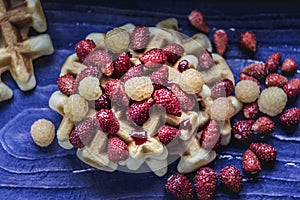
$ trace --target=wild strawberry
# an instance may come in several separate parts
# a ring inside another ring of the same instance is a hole
[[[112,56],[105,50],[96,49],[90,53],[86,58],[84,61],[84,64],[88,66],[93,66],[100,69],[106,76],[111,76],[113,73],[114,69],[113,65],[111,65],[112,60]]]
[[[168,66],[165,65],[161,67],[155,71],[150,74],[149,76],[152,82],[152,84],[155,90],[156,89],[160,89],[167,85],[168,79]]]
[[[82,63],[88,55],[89,54],[94,50],[96,46],[93,40],[85,39],[86,40],[82,40],[77,43],[76,43],[75,47],[75,51],[77,55],[77,56]]]
[[[157,135],[159,139],[163,144],[168,145],[172,140],[180,135],[180,131],[178,129],[167,125],[164,125],[158,129],[157,134]]]
[[[178,199],[183,200],[192,200],[193,198],[193,189],[191,184],[187,177],[183,174],[177,172],[168,178],[166,183],[165,186],[166,191]]]
[[[76,148],[82,148],[86,145],[90,143],[93,138],[95,133],[94,130],[94,123],[92,118],[88,118],[84,120],[77,125],[75,127],[70,134],[69,139],[70,143]]]
[[[201,167],[197,172],[195,176],[195,180],[194,183],[198,198],[198,199],[203,200],[210,200],[214,198],[215,192],[217,188],[218,182],[218,177],[217,172],[212,169],[208,167]]]
[[[215,150],[219,147],[220,141],[220,132],[218,123],[214,120],[211,120],[204,130],[201,135],[200,141],[201,147],[207,150]]]
[[[213,40],[216,48],[216,52],[221,55],[223,55],[227,48],[228,42],[228,38],[227,33],[222,29],[220,29],[216,31],[215,32],[213,36]]]
[[[189,62],[188,61],[184,59],[185,60],[182,60],[178,63],[177,70],[181,73],[186,70],[189,69]]]
[[[255,78],[244,73],[241,73],[239,78],[241,79],[239,80],[250,80],[254,82],[260,87],[261,87],[260,82]]]
[[[142,63],[143,64],[148,68],[153,68],[158,67],[165,63],[167,59],[166,55],[164,54],[162,50],[157,48],[152,48],[154,49],[149,50],[146,52],[139,58]]]
[[[194,95],[188,94],[187,94],[182,90],[175,84],[171,84],[171,86],[169,88],[173,93],[176,97],[180,103],[182,110],[192,110],[194,108],[196,100]]]
[[[239,169],[234,166],[227,166],[221,170],[220,173],[220,178],[221,182],[225,188],[233,192],[238,193],[242,190],[242,175]]]
[[[272,163],[276,160],[277,152],[275,148],[270,145],[263,143],[251,143],[250,148],[262,162]]]
[[[241,73],[243,73],[247,75],[251,76],[259,80],[265,78],[267,74],[267,70],[264,63],[260,62],[255,62],[257,63],[253,63],[249,65],[242,69]]]
[[[205,20],[205,19],[204,15],[200,12],[196,10],[193,10],[189,15],[188,20],[189,18],[190,23],[196,28],[201,31],[207,34],[209,33],[210,29],[207,24]]]
[[[263,117],[259,117],[255,122],[252,127],[252,130],[260,134],[264,135],[272,133],[275,127],[275,123],[272,120],[272,119],[266,116],[261,116]]]
[[[149,40],[150,34],[149,28],[145,26],[136,26],[131,35],[131,44],[133,48],[138,50],[141,49],[145,48]]]
[[[76,91],[78,89],[80,81],[87,77],[91,77],[89,76],[100,78],[101,74],[98,68],[93,66],[89,66],[85,68],[76,76],[76,78],[74,82],[74,91]]]
[[[244,152],[242,162],[242,167],[247,174],[251,174],[251,175],[259,173],[261,169],[260,162],[256,155],[250,150],[249,149]]]
[[[233,137],[240,141],[245,141],[251,138],[253,134],[252,127],[253,123],[254,125],[254,120],[242,120],[233,124],[232,131]]]
[[[59,87],[60,92],[68,96],[72,95],[74,90],[74,84],[75,82],[74,77],[68,74],[66,74],[61,76],[60,76],[57,81],[58,89]]]
[[[156,104],[161,106],[165,109],[166,113],[177,116],[181,116],[182,113],[179,101],[177,99],[173,93],[170,90],[166,89],[162,88],[164,89],[161,89],[154,91],[153,97],[155,101]]]
[[[111,107],[111,101],[106,93],[102,93],[102,94],[98,99],[94,101],[94,106],[96,110],[105,109],[110,109]]]
[[[300,90],[300,79],[298,78],[294,78],[290,80],[284,85],[283,89],[286,94],[287,94],[288,98],[292,99],[297,98],[298,94],[299,96]]]
[[[198,58],[199,65],[200,69],[205,70],[209,69],[210,68],[214,65],[214,63],[211,52],[210,53],[207,49],[203,50],[199,53]]]
[[[232,93],[234,90],[234,86],[232,81],[226,78],[219,81],[218,81],[212,86],[211,91],[211,97],[214,99],[221,97],[227,97],[232,94]]]
[[[109,160],[111,160],[113,162],[118,163],[118,162],[126,160],[129,156],[129,152],[127,144],[123,141],[117,137],[116,136],[112,136],[108,138],[110,139],[109,140],[107,148],[107,153]]]
[[[285,74],[290,75],[294,74],[298,67],[298,66],[293,58],[286,58],[282,64],[281,68],[281,72]]]
[[[280,122],[284,125],[288,127],[296,127],[298,124],[300,120],[300,108],[295,107],[293,108],[292,108],[285,110],[283,114],[280,117]]]
[[[154,104],[154,100],[151,98],[146,100],[138,102],[135,102],[130,105],[128,109],[127,114],[130,120],[134,123],[140,126],[142,126],[144,122],[146,122],[149,118],[149,113],[151,106]]]
[[[115,117],[112,111],[107,109],[100,109],[95,115],[95,125],[104,132],[107,133],[111,134],[115,134],[119,131],[120,127],[119,123]]]
[[[122,52],[112,63],[113,67],[114,67],[114,71],[112,77],[118,79],[120,79],[132,66],[131,61],[130,63],[130,58],[126,52]]]
[[[245,31],[247,32],[243,32],[240,36],[239,39],[239,43],[242,48],[246,50],[251,52],[255,52],[256,50],[257,40],[256,42],[256,37],[254,33],[250,31]]]
[[[265,83],[267,87],[271,87],[273,86],[280,87],[282,88],[288,81],[289,80],[285,77],[279,74],[275,73],[273,73],[269,74],[266,78],[266,79]]]
[[[143,75],[143,70],[142,65],[138,65],[130,68],[129,69],[124,75],[122,78],[124,82],[124,83],[131,78],[135,77],[139,77]]]
[[[245,118],[251,119],[255,118],[255,116],[259,113],[259,109],[258,102],[256,101],[245,105],[245,107],[243,109],[243,114]]]
[[[166,46],[162,49],[164,54],[166,55],[169,62],[174,63],[182,56],[184,52],[184,48],[180,45],[176,43],[171,43],[173,44],[170,44]]]
[[[106,83],[104,87],[105,91],[105,92],[112,101],[116,103],[116,105],[121,106],[127,106],[129,102],[128,97],[126,96],[124,84],[120,80],[116,79],[112,79]]]
[[[274,52],[276,53],[271,54],[265,62],[266,67],[269,73],[276,72],[278,68],[279,64],[281,60],[281,54],[278,52]]]

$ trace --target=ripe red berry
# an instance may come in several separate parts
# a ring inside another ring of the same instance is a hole
[[[145,65],[145,67],[149,68],[153,68],[158,67],[165,63],[167,61],[167,57],[166,56],[161,49],[156,48],[152,48],[154,49],[149,50],[142,55],[139,59],[140,59],[141,63]]]
[[[272,119],[266,116],[261,116],[263,117],[259,117],[255,122],[252,127],[252,130],[262,135],[266,135],[272,133],[275,127],[275,123],[272,120]]]
[[[89,54],[94,50],[96,46],[93,40],[85,39],[86,40],[82,40],[77,43],[76,43],[75,47],[75,51],[77,55],[77,56],[82,63],[88,55]]]
[[[198,198],[198,199],[203,200],[209,200],[213,199],[218,183],[218,177],[217,172],[212,169],[208,167],[201,167],[197,172],[195,176],[195,181],[194,183]]]
[[[241,79],[239,80],[250,80],[254,82],[260,87],[261,87],[260,82],[255,78],[244,73],[241,73],[239,78]]]
[[[300,108],[293,107],[295,108],[292,108],[285,110],[283,114],[280,117],[280,121],[284,126],[289,127],[295,127],[299,124],[300,118]]]
[[[151,98],[143,101],[137,102],[132,103],[129,107],[127,113],[129,120],[136,124],[137,125],[142,126],[149,118],[149,112],[151,107],[154,103],[154,100]]]
[[[230,96],[233,92],[234,90],[234,86],[232,81],[226,78],[219,81],[218,81],[212,86],[211,91],[211,97],[214,99],[221,97],[226,97]]]
[[[259,113],[259,109],[258,102],[256,101],[245,105],[245,107],[243,109],[243,113],[245,118],[251,119],[255,118],[258,113]]]
[[[176,97],[180,103],[182,110],[186,110],[188,111],[193,109],[195,105],[196,101],[196,99],[194,95],[188,94],[183,91],[177,84],[172,84],[168,87]]]
[[[164,66],[166,65],[163,66],[159,68],[155,71],[150,74],[149,76],[151,80],[154,87],[154,89],[160,89],[166,86],[168,81],[168,66]]]
[[[241,73],[243,73],[249,76],[251,76],[256,79],[259,80],[260,80],[266,77],[267,73],[267,70],[264,63],[262,62],[255,62],[257,63],[253,63],[249,65],[242,69]]]
[[[157,134],[157,135],[159,139],[163,144],[168,145],[172,140],[180,135],[180,131],[178,129],[167,125],[164,125],[158,129]]]
[[[295,73],[298,67],[298,66],[293,58],[286,58],[283,62],[281,68],[281,72],[288,75],[291,75]]]
[[[213,40],[216,48],[216,52],[221,55],[223,55],[227,48],[228,42],[228,38],[227,33],[222,29],[220,29],[216,31],[215,32],[213,36]]]
[[[162,49],[164,54],[166,55],[169,62],[173,63],[177,62],[178,59],[182,56],[184,52],[184,48],[180,45],[176,43],[171,43],[173,44],[170,44],[166,46]]]
[[[226,189],[233,192],[238,193],[242,190],[242,175],[239,169],[234,166],[227,166],[221,170],[220,173],[220,178],[221,182],[225,188]]]
[[[232,135],[233,133],[234,138],[240,141],[245,141],[251,138],[253,134],[252,127],[254,123],[254,120],[242,120],[233,124],[232,131]]]
[[[60,92],[68,96],[72,95],[74,91],[74,87],[75,81],[74,77],[68,74],[66,74],[61,76],[60,76],[57,81],[58,89],[59,87]]]
[[[137,50],[145,48],[149,40],[150,34],[149,28],[145,26],[136,26],[131,35],[131,44],[133,48]]]
[[[273,163],[276,159],[277,153],[276,149],[270,145],[263,143],[251,143],[250,147],[250,151],[251,149],[261,161],[269,163]]]
[[[279,64],[281,60],[281,54],[278,52],[274,52],[274,53],[270,55],[267,59],[265,63],[267,69],[269,73],[272,73],[277,71]]]
[[[272,87],[272,86],[276,87],[280,87],[282,88],[288,81],[289,80],[285,77],[279,74],[275,73],[273,73],[269,74],[266,78],[266,79],[265,83],[267,87]]]
[[[220,143],[220,138],[221,140],[219,126],[216,120],[211,120],[207,126],[205,128],[201,135],[200,141],[201,147],[207,150],[213,150],[217,149]]]
[[[189,18],[190,23],[196,28],[201,31],[207,34],[208,32],[209,34],[210,29],[207,24],[204,16],[203,13],[200,12],[196,10],[193,10],[189,15],[188,20]]]
[[[84,61],[84,64],[88,66],[92,66],[97,68],[101,70],[106,76],[110,76],[113,74],[114,70],[114,68],[112,64],[111,66],[112,61],[112,57],[107,50],[96,49],[90,53],[86,58]]]
[[[242,48],[246,50],[251,52],[255,52],[256,50],[257,40],[256,42],[256,37],[254,33],[250,31],[245,31],[247,32],[243,32],[240,36],[239,39],[239,43]]]
[[[259,173],[261,169],[260,162],[256,155],[250,150],[249,149],[244,152],[242,162],[242,167],[246,173],[251,175]]]
[[[103,93],[98,99],[94,101],[94,106],[96,110],[105,109],[110,109],[111,107],[111,101],[106,93]]]
[[[176,172],[176,173],[169,177],[165,185],[165,187],[166,191],[175,197],[180,200],[192,200],[193,198],[193,189],[191,184],[187,177],[183,174],[179,173]]]
[[[128,97],[126,96],[124,84],[120,80],[116,79],[112,79],[106,83],[104,87],[105,92],[111,100],[112,101],[118,106],[120,107],[124,106],[128,106],[129,102]]]
[[[112,111],[107,109],[100,109],[95,115],[95,125],[101,130],[106,133],[112,134],[116,134],[119,131],[120,127],[119,123],[115,117]]]
[[[181,73],[186,70],[189,69],[189,65],[188,61],[184,59],[185,60],[182,60],[178,63],[177,70]]]
[[[199,53],[198,58],[199,65],[200,69],[205,70],[209,69],[210,68],[214,65],[214,63],[211,52],[210,53],[207,49],[203,50]]]
[[[122,78],[124,82],[124,83],[131,78],[135,77],[139,77],[143,75],[143,70],[142,65],[138,65],[130,68],[129,69],[124,75]]]
[[[107,153],[109,160],[116,163],[122,161],[126,160],[129,156],[129,152],[127,144],[123,141],[117,137],[115,136],[113,136],[109,138],[109,140],[107,148]]]
[[[284,85],[283,89],[286,94],[287,94],[288,98],[293,99],[297,98],[300,92],[300,79],[298,78],[294,78],[290,80]]]
[[[114,71],[112,77],[118,79],[120,79],[132,66],[130,59],[130,58],[126,52],[122,52],[112,63],[113,67],[114,67]]]

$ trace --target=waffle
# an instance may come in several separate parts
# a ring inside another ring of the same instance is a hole
[[[213,161],[217,153],[213,150],[206,150],[201,147],[199,139],[203,130],[210,120],[209,110],[213,102],[209,85],[220,79],[225,78],[231,79],[234,84],[234,78],[232,73],[225,60],[217,54],[213,54],[214,65],[209,73],[207,70],[207,77],[202,76],[205,82],[196,98],[201,107],[196,109],[185,111],[179,116],[168,114],[156,107],[151,110],[149,119],[143,125],[139,127],[147,132],[147,140],[141,144],[137,144],[129,134],[137,128],[127,120],[125,111],[119,109],[113,104],[111,109],[120,125],[120,129],[116,134],[118,138],[125,142],[128,146],[129,156],[126,160],[116,163],[109,160],[107,152],[108,141],[107,136],[102,130],[98,130],[91,142],[83,147],[77,149],[77,155],[80,160],[94,167],[102,170],[111,172],[118,169],[133,172],[146,172],[150,170],[160,177],[167,173],[169,163],[179,158],[178,171],[185,173],[191,172]],[[185,54],[181,57],[187,60],[195,68],[198,66],[196,56],[201,49],[207,49],[211,51],[211,44],[208,38],[203,34],[197,34],[188,39],[184,39],[181,34],[176,31],[178,28],[177,21],[172,18],[157,24],[157,27],[150,27],[150,40],[147,45],[146,49],[150,49],[154,47],[161,48],[167,43],[171,43],[175,42],[185,48]],[[60,146],[66,149],[74,148],[69,140],[69,136],[77,122],[68,118],[64,112],[65,103],[70,97],[63,94],[59,91],[55,91],[52,95],[49,101],[50,108],[61,114],[63,118],[57,132],[57,138]],[[230,118],[237,113],[241,109],[242,105],[234,96],[226,97],[234,107],[234,112],[225,120],[220,123],[221,145],[227,145],[230,141],[231,133]],[[62,66],[60,76],[67,74],[76,76],[87,66],[79,60],[76,54],[72,54],[66,60]],[[180,129],[180,136],[176,139],[167,145],[163,144],[159,139],[157,135],[157,131],[161,126],[166,124]],[[168,63],[168,81],[175,83],[181,83],[180,74],[175,67],[178,63],[173,64]],[[105,33],[91,33],[85,38],[93,40],[98,48],[105,48]],[[146,50],[142,52],[132,51],[131,63],[137,65],[141,64],[139,58]],[[130,33],[136,28],[132,23],[118,27]],[[101,76],[99,82],[102,88],[111,78],[105,76]],[[89,117],[94,116],[97,111],[91,106],[84,117]],[[183,124],[187,120],[189,124],[189,128],[185,128]],[[145,171],[144,163],[148,167]]]
[[[0,50],[1,54],[0,59],[0,75],[6,71],[9,71],[20,89],[23,91],[27,91],[33,89],[36,84],[35,76],[33,70],[32,60],[44,55],[48,55],[53,53],[53,46],[49,35],[43,34],[32,37],[27,36],[31,27],[38,32],[43,32],[47,30],[47,25],[40,1],[38,0],[13,1],[5,0],[0,0],[0,17],[1,35]],[[12,90],[0,80],[0,101],[3,101],[12,98],[13,94]]]

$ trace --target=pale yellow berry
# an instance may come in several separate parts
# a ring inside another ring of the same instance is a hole
[[[46,147],[50,145],[53,141],[55,137],[55,128],[54,124],[50,121],[45,119],[39,119],[32,124],[31,129],[31,136],[35,144],[36,144],[41,147]]]
[[[204,81],[200,72],[194,69],[189,69],[180,74],[181,75],[179,85],[183,91],[184,91],[189,94],[195,94],[200,93],[204,84]]]
[[[235,88],[235,94],[238,99],[239,100],[244,103],[249,103],[253,102],[259,97],[260,91],[259,86],[254,81],[248,80],[243,80],[239,82],[238,82]]]
[[[281,88],[277,87],[270,87],[268,88],[263,90],[258,100],[259,110],[264,113],[270,116],[276,116],[282,112],[286,105],[288,99],[286,94]]]
[[[115,53],[120,53],[125,51],[128,47],[130,40],[130,36],[128,32],[124,29],[120,28],[114,28],[106,33],[105,38],[105,42],[106,48]]]
[[[99,85],[99,80],[97,77],[93,77],[89,76],[91,77],[87,77],[80,81],[78,89],[80,95],[86,99],[87,100],[95,100],[99,98],[101,96],[102,92],[102,91]]]
[[[225,97],[222,97],[215,99],[209,109],[209,112],[211,119],[219,121],[222,121],[230,119],[234,114],[235,112],[235,108],[232,103],[231,100]]]
[[[65,117],[66,117],[73,121],[80,121],[85,117],[88,112],[88,103],[83,97],[78,94],[73,94],[67,99],[64,105],[64,111]]]
[[[131,99],[137,101],[141,101],[150,98],[154,90],[151,79],[150,78],[145,76],[140,76],[142,77],[135,77],[128,80],[125,84],[125,92]]]
[[[180,80],[181,74],[177,69],[170,67],[168,67],[168,80],[173,83],[179,84]]]

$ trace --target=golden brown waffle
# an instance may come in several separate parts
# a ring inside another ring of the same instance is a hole
[[[53,46],[49,35],[45,34],[32,37],[27,36],[31,27],[40,32],[46,31],[47,25],[41,4],[39,0],[23,0],[25,1],[17,0],[0,0],[0,26],[1,32],[0,39],[0,76],[4,71],[9,71],[19,87],[23,91],[27,91],[33,89],[36,84],[35,76],[34,76],[32,60],[44,55],[48,55],[53,53]],[[10,88],[8,87],[0,80],[0,101],[6,100],[12,97],[13,94]]]

